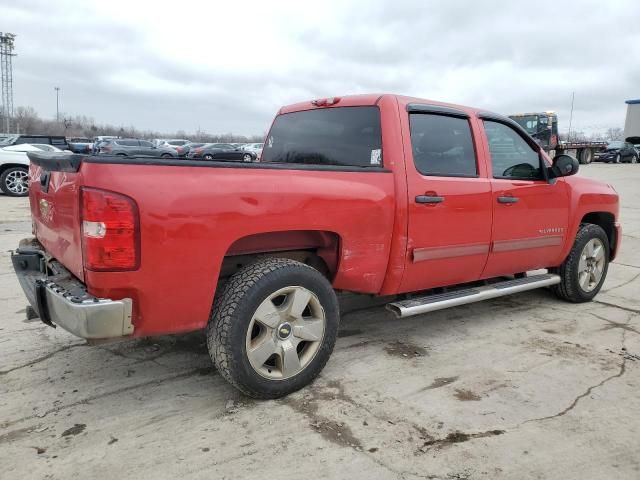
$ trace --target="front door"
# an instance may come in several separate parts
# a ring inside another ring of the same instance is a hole
[[[492,173],[493,219],[492,247],[488,262],[482,276],[486,278],[522,272],[557,265],[567,235],[568,219],[568,195],[565,181],[561,179],[547,181],[546,164],[539,149],[508,123],[485,119],[484,124],[488,150],[491,160]]]
[[[416,111],[409,114],[411,146],[405,145],[405,151],[413,152],[406,160],[408,192],[408,243],[406,265],[400,291],[407,292],[472,281],[478,279],[485,265],[489,252],[491,232],[491,182],[478,167],[470,121],[464,113],[456,114],[429,113]]]

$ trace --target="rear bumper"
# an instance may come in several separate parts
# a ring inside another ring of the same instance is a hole
[[[54,327],[59,326],[77,336],[86,339],[102,339],[122,337],[132,335],[134,328],[132,322],[132,299],[113,300],[96,298],[87,293],[85,286],[65,269],[60,263],[48,257],[44,251],[36,246],[20,247],[12,256],[12,263],[21,286],[29,302],[44,323]]]

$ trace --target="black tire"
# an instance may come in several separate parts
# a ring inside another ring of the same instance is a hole
[[[116,156],[125,157],[128,155],[124,153],[117,153]]]
[[[203,157],[203,159],[208,160],[213,160],[213,155],[209,154],[205,154]]]
[[[637,154],[631,157],[630,163],[637,164],[638,162],[638,160],[639,158]]]
[[[565,260],[563,264],[556,268],[549,269],[551,273],[556,273],[562,278],[560,283],[551,288],[557,296],[564,300],[575,303],[581,303],[591,301],[597,294],[605,281],[608,269],[610,250],[608,238],[605,232],[600,226],[592,224],[582,224],[579,229],[573,246],[568,256]],[[597,285],[592,291],[586,291],[580,286],[579,279],[579,264],[582,253],[586,243],[595,238],[599,239],[604,246],[604,265],[602,276]]]
[[[243,155],[243,161],[246,162],[252,162],[253,160],[253,156],[251,154],[247,153]]]
[[[168,158],[172,158],[174,157],[170,154],[169,154],[166,153],[161,155],[161,158],[167,159]]]
[[[579,163],[584,164],[588,164],[592,163],[593,157],[593,152],[591,149],[585,148],[580,151],[579,159]]]
[[[618,164],[621,163],[621,155],[619,152],[615,157],[615,158],[613,162],[614,163]]]
[[[224,286],[222,294],[217,295],[207,330],[207,342],[210,355],[217,369],[225,379],[245,394],[253,398],[270,399],[282,397],[300,389],[312,382],[328,361],[335,344],[339,323],[339,307],[335,293],[329,281],[315,269],[295,260],[276,258],[267,258],[256,262],[235,273]],[[321,306],[325,316],[325,321],[323,334],[315,352],[304,368],[291,377],[283,379],[266,378],[257,372],[251,364],[247,351],[247,334],[256,310],[271,295],[280,290],[292,286],[302,287],[313,293]]]
[[[28,185],[24,192],[20,192],[16,191],[18,187],[17,184],[13,184],[13,191],[10,184],[12,177],[17,173],[19,174],[26,173],[28,177],[28,167],[10,167],[3,171],[3,172],[0,176],[0,188],[5,195],[15,197],[24,197],[28,196]],[[18,184],[18,185],[22,185],[22,183]]]

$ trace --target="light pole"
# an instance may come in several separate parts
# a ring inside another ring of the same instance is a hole
[[[60,87],[54,87],[54,89],[56,92],[56,121],[59,122],[59,95]]]

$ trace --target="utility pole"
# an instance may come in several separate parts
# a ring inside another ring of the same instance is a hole
[[[56,92],[56,121],[59,122],[59,95],[60,87],[54,87],[54,89]]]
[[[567,137],[567,141],[570,143],[571,139],[572,119],[573,115],[574,106],[575,92],[572,92],[572,96],[571,107],[569,125],[569,129]]]
[[[2,116],[4,116],[4,126],[6,133],[10,133],[11,129],[11,120],[13,116],[13,101],[12,78],[12,57],[17,56],[13,52],[15,35],[10,33],[4,33],[0,32],[0,70],[1,82],[2,104]],[[0,129],[4,127],[0,124]]]

